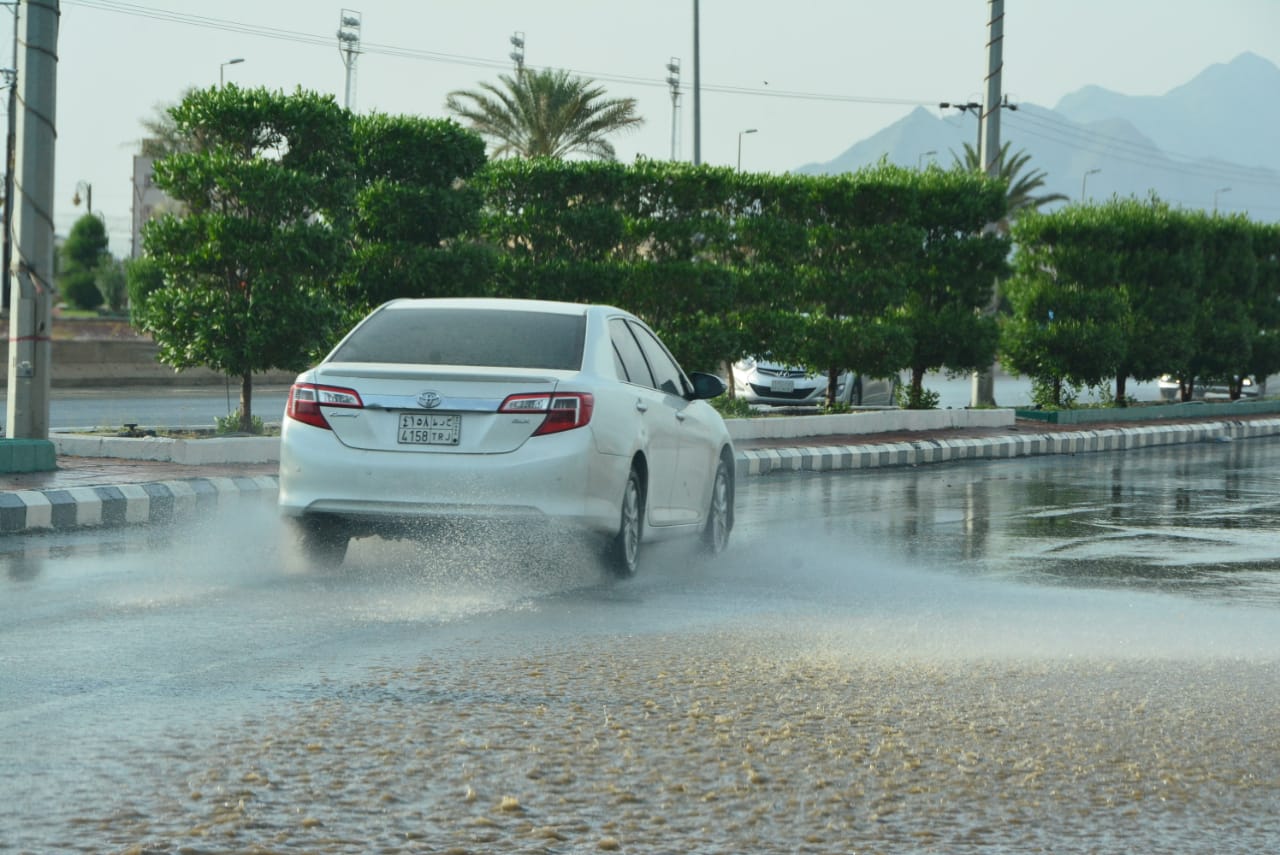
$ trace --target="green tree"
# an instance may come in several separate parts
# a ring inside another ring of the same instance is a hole
[[[1232,400],[1238,398],[1241,377],[1252,368],[1252,345],[1257,333],[1257,325],[1254,318],[1258,265],[1253,245],[1253,227],[1242,214],[1228,217],[1198,212],[1186,215],[1194,227],[1204,260],[1198,282],[1188,358],[1169,372],[1180,378],[1182,401],[1194,398],[1194,384],[1219,382],[1229,387]]]
[[[113,312],[118,312],[124,309],[127,301],[127,280],[124,262],[107,255],[101,261],[95,272],[100,291],[108,308]]]
[[[165,215],[145,225],[144,248],[160,271],[161,285],[145,294],[145,304],[134,307],[135,315],[157,342],[161,361],[176,368],[204,365],[240,379],[240,429],[251,432],[253,373],[272,369],[301,370],[333,336],[338,314],[327,285],[344,264],[352,181],[350,116],[329,96],[299,90],[292,95],[229,85],[223,88],[192,91],[171,111],[179,136],[202,140],[198,150],[177,152],[156,162],[155,183],[185,206],[185,215]]]
[[[1006,214],[998,222],[1002,231],[1008,232],[1011,222],[1024,213],[1038,210],[1044,206],[1059,201],[1067,201],[1068,197],[1059,193],[1037,193],[1044,187],[1047,174],[1041,170],[1035,169],[1023,172],[1030,160],[1030,155],[1023,151],[1009,156],[1010,143],[1006,142],[1001,147],[997,157],[998,177],[1008,186],[1007,195]],[[979,152],[966,142],[963,159],[953,154],[957,165],[966,171],[980,173],[984,172]]]
[[[1049,214],[1029,213],[1015,222],[1012,236],[1019,249],[1015,262],[1015,273],[1004,283],[1012,311],[1003,324],[1001,345],[1005,366],[1030,377],[1049,393],[1041,403],[1057,406],[1063,405],[1063,385],[1096,386],[1115,375],[1124,353],[1128,309],[1127,296],[1119,284],[1120,234],[1108,213],[1103,208],[1070,206]]]
[[[499,75],[500,84],[481,83],[478,90],[456,90],[447,96],[446,109],[470,123],[470,127],[493,144],[492,156],[546,157],[561,158],[576,154],[607,160],[616,160],[615,148],[606,138],[611,134],[638,128],[645,121],[636,113],[636,101],[632,98],[605,98],[605,89],[589,79],[575,76],[564,70],[522,70],[514,75]]]
[[[1114,399],[1119,406],[1126,406],[1126,380],[1130,377],[1140,381],[1150,381],[1188,362],[1192,351],[1198,289],[1203,267],[1203,253],[1196,230],[1188,218],[1153,197],[1150,201],[1116,200],[1101,206],[1118,231],[1118,281],[1124,289],[1130,310],[1126,319],[1124,351],[1116,371]]]
[[[471,178],[486,163],[483,140],[453,121],[373,114],[353,118],[353,151],[356,182],[352,264],[340,284],[347,320],[353,322],[373,307],[396,297],[476,296],[491,288],[496,262],[492,248],[458,237],[475,230],[480,220],[481,195]]]
[[[983,311],[989,302],[992,282],[1007,275],[1008,239],[996,232],[983,230],[985,225],[1004,217],[1005,185],[967,172],[931,170],[918,176],[920,201],[916,221],[923,234],[914,263],[905,268],[909,287],[901,316],[911,335],[912,348],[908,365],[912,373],[906,398],[909,406],[924,406],[928,400],[923,387],[924,373],[944,368],[954,371],[975,371],[991,365],[997,353],[999,333],[996,317]]]
[[[78,309],[94,310],[103,304],[104,298],[97,284],[99,265],[108,257],[108,238],[103,221],[95,215],[85,214],[76,221],[62,247],[62,262],[59,272],[62,295]]]

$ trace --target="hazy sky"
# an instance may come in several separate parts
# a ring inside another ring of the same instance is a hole
[[[920,105],[936,110],[939,101],[981,100],[986,72],[987,0],[700,0],[702,161],[733,166],[740,145],[743,170],[784,172],[809,162],[826,161]],[[144,132],[139,122],[192,86],[217,86],[222,71],[227,82],[292,91],[299,86],[344,98],[346,72],[336,44],[342,0],[61,0],[58,78],[55,222],[62,235],[85,209],[71,204],[78,182],[91,183],[94,208],[106,218],[114,255],[128,255],[131,214],[131,159]],[[361,19],[362,48],[353,83],[355,110],[442,116],[447,93],[512,71],[510,37],[523,32],[527,65],[564,68],[601,80],[611,96],[637,98],[646,126],[614,140],[621,160],[672,155],[672,105],[666,66],[674,56],[682,64],[678,156],[688,161],[693,155],[693,0],[346,0]],[[1063,96],[1090,83],[1130,95],[1161,95],[1208,67],[1250,50],[1280,65],[1280,0],[1005,0],[1003,85],[1010,100],[1052,107]],[[974,119],[951,112],[947,120],[963,124]]]

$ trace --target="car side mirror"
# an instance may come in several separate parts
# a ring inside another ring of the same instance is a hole
[[[693,386],[692,400],[702,400],[715,398],[724,393],[728,386],[717,376],[701,372],[691,372],[689,376]]]

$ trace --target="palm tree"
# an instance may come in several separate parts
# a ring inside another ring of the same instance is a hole
[[[1033,170],[1022,176],[1018,175],[1030,160],[1030,155],[1021,150],[1010,158],[1008,141],[1001,146],[997,158],[1000,178],[1008,183],[1006,216],[999,224],[1001,231],[1007,234],[1009,222],[1024,211],[1035,210],[1044,205],[1059,201],[1068,201],[1068,196],[1058,193],[1034,195],[1045,183],[1046,173],[1041,170]],[[964,160],[952,153],[956,163],[968,171],[984,172],[979,153],[972,145],[964,143]]]
[[[470,122],[471,128],[493,142],[493,156],[549,157],[560,158],[576,153],[607,160],[616,160],[615,148],[605,137],[614,132],[635,129],[645,121],[636,112],[636,102],[634,98],[604,99],[604,89],[588,79],[574,76],[565,70],[547,69],[542,71],[523,69],[513,75],[499,75],[500,84],[480,83],[479,91],[457,90],[449,94],[445,107],[457,116]]]

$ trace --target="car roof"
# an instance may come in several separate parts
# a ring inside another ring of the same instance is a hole
[[[402,298],[383,303],[382,310],[426,309],[433,308],[461,308],[515,311],[532,311],[561,314],[583,315],[595,310],[602,312],[630,315],[631,313],[611,306],[557,301],[511,298]]]

